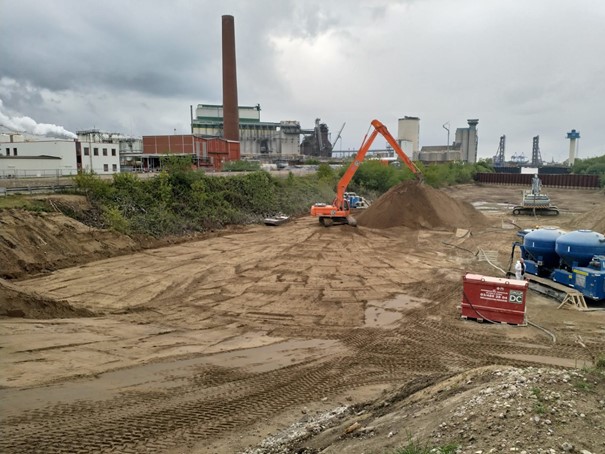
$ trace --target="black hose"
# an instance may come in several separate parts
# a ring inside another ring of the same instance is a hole
[[[470,306],[475,312],[478,315],[484,320],[485,320],[491,323],[498,323],[486,317],[477,310],[474,306],[471,301],[468,297],[466,293],[463,288],[463,296]]]

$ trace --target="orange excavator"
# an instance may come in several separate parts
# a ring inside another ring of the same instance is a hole
[[[349,166],[337,185],[336,197],[331,205],[323,203],[317,203],[311,207],[311,215],[319,217],[320,224],[327,227],[333,224],[345,224],[356,225],[356,221],[351,215],[351,208],[348,201],[344,196],[347,187],[377,135],[381,134],[392,147],[399,157],[414,174],[418,181],[422,181],[422,173],[403,151],[397,142],[382,123],[378,120],[374,120],[370,123],[374,128],[369,137],[366,135],[360,149],[356,155],[354,160]]]

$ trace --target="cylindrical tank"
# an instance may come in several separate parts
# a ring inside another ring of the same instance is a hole
[[[605,235],[589,230],[577,230],[557,237],[555,250],[567,265],[571,267],[576,263],[579,267],[587,266],[594,255],[605,255]]]
[[[559,257],[555,249],[557,240],[564,232],[557,228],[551,227],[553,228],[542,228],[531,231],[524,236],[523,246],[528,253],[530,260],[542,261],[542,266],[549,268],[554,268],[558,266],[559,262]]]

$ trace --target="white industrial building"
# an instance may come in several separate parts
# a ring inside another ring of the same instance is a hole
[[[120,172],[120,151],[119,134],[109,133],[105,133],[95,130],[78,131],[77,134],[80,145],[80,149],[78,155],[79,163],[83,171],[98,174],[111,174]]]
[[[300,157],[300,137],[303,133],[299,121],[261,122],[260,117],[260,105],[255,106],[238,106],[239,122],[240,154],[242,158],[253,159],[290,159]],[[223,137],[223,106],[199,104],[196,109],[196,115],[191,120],[192,134],[204,137]]]
[[[111,174],[120,172],[120,145],[116,139],[108,140],[101,135],[90,131],[84,131],[74,140],[55,139],[39,140],[31,140],[20,134],[0,134],[0,178],[48,177],[76,175],[80,170],[99,174]]]
[[[73,140],[58,140],[26,141],[23,135],[17,134],[0,134],[0,178],[34,177],[49,177],[75,175],[78,170],[76,149],[78,144]]]

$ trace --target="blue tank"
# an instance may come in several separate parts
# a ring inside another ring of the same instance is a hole
[[[594,255],[605,255],[605,235],[589,230],[577,230],[560,236],[556,240],[555,250],[565,263],[572,268],[576,262],[576,266],[584,267],[588,265]]]
[[[528,254],[525,258],[538,262],[542,262],[542,266],[549,268],[554,268],[558,266],[559,262],[559,257],[555,249],[557,240],[564,232],[556,228],[540,228],[525,234],[523,242],[524,249]]]

